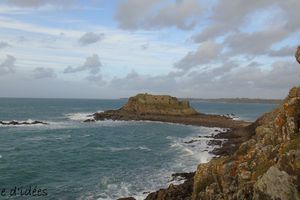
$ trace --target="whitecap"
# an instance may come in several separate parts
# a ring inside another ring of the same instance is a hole
[[[91,116],[95,113],[80,112],[76,112],[78,113],[69,113],[65,115],[68,119],[75,121],[85,121],[83,120],[93,119],[93,116]]]
[[[110,147],[109,150],[113,152],[126,151],[133,149],[130,147]]]

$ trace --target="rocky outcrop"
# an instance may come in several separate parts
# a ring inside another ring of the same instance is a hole
[[[191,200],[193,189],[194,173],[177,173],[172,175],[173,179],[174,178],[178,176],[182,178],[186,179],[184,183],[179,185],[170,184],[168,188],[166,189],[161,189],[158,191],[151,193],[147,196],[145,200]]]
[[[89,119],[84,122],[93,122],[99,120],[137,120],[142,120],[155,121],[176,123],[190,125],[194,125],[211,127],[215,127],[234,128],[248,125],[249,123],[242,121],[234,120],[229,117],[216,115],[211,115],[207,114],[199,113],[194,109],[190,106],[188,101],[181,101],[177,100],[177,98],[165,95],[139,94],[135,96],[130,98],[124,106],[117,110],[108,110],[104,112],[94,114],[92,119]]]
[[[35,125],[40,124],[45,125],[49,124],[41,121],[18,121],[12,120],[14,121],[0,121],[0,125],[12,125],[16,126],[21,125]]]
[[[190,106],[188,101],[179,101],[177,98],[166,95],[153,95],[145,93],[146,94],[139,94],[133,97],[130,97],[128,101],[121,109],[122,110],[130,113],[143,114],[147,114],[168,115],[190,115],[197,114],[197,112],[192,108]]]
[[[278,108],[271,112],[264,115],[256,121],[248,131],[253,131],[251,138],[240,145],[236,152],[231,155],[223,156],[212,160],[208,163],[199,165],[194,178],[192,200],[220,200],[226,199],[230,200],[247,199],[261,200],[259,199],[274,200],[293,200],[300,199],[299,191],[300,187],[300,135],[299,131],[300,125],[300,88],[295,87],[291,89],[288,96]]]
[[[299,45],[295,54],[295,57],[299,64],[300,64],[300,47]]]

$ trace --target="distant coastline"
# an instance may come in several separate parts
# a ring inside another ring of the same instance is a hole
[[[281,99],[265,99],[253,98],[255,99],[249,98],[223,98],[211,99],[193,98],[182,98],[183,100],[196,101],[210,102],[215,103],[254,103],[271,104],[279,104],[283,102],[283,100]]]

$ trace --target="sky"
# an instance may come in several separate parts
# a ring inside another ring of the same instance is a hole
[[[291,87],[299,85],[300,75],[300,66],[295,62],[294,53],[300,42],[300,0],[258,0],[254,1],[236,0],[75,0],[0,0],[0,97],[68,98],[103,98],[108,99],[133,96],[138,93],[168,94],[179,97],[208,98],[284,98]]]

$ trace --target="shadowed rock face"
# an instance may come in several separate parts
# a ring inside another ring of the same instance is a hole
[[[295,57],[299,64],[300,64],[300,47],[299,45],[296,51],[295,56]]]
[[[197,114],[197,112],[192,108],[190,106],[188,101],[178,101],[177,98],[166,95],[152,95],[145,93],[147,94],[139,94],[133,97],[129,98],[128,102],[121,108],[121,110],[126,111],[130,113],[143,114],[148,114],[169,115],[190,115]]]

